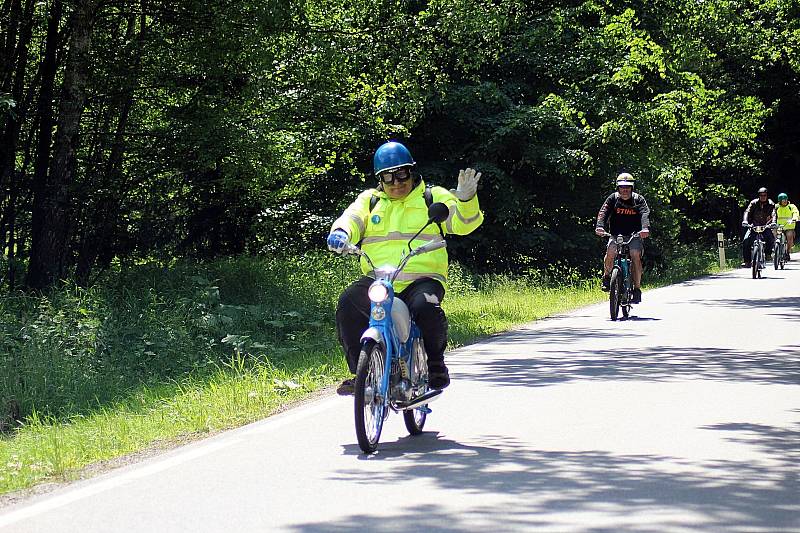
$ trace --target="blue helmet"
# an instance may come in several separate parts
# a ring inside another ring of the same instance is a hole
[[[376,175],[386,170],[391,170],[406,166],[412,166],[416,164],[407,148],[402,144],[397,142],[391,141],[380,146],[376,151],[374,155],[374,174]]]

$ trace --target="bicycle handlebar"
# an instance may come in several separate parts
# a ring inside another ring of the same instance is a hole
[[[616,244],[626,245],[630,244],[634,238],[639,237],[640,231],[634,233],[630,235],[626,242],[624,239],[624,235],[614,235],[604,230],[602,237],[609,237],[616,238]],[[619,240],[622,239],[622,242]]]
[[[767,229],[774,229],[780,226],[776,223],[769,223],[771,224],[763,225],[759,225],[749,224],[745,227],[749,229],[755,229],[757,233],[758,232],[762,232],[766,230]]]

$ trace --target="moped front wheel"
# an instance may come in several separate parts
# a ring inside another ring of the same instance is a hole
[[[366,453],[373,453],[377,448],[387,407],[385,399],[380,392],[385,363],[385,355],[383,347],[374,341],[368,340],[363,343],[357,368],[354,391],[355,395],[354,408],[356,434],[360,448]]]
[[[428,392],[429,389],[427,384],[428,378],[427,355],[421,338],[417,338],[413,343],[412,366],[410,370],[412,382],[415,388],[415,396],[420,396]],[[417,435],[421,434],[425,423],[427,415],[426,411],[427,405],[416,408],[403,411],[404,421],[407,429],[411,435]]]
[[[619,314],[622,292],[622,277],[619,268],[614,268],[611,273],[609,287],[610,287],[609,294],[610,316],[612,321],[616,321]]]

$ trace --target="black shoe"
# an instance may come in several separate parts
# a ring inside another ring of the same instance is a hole
[[[450,383],[449,373],[447,367],[442,363],[429,364],[428,372],[429,374],[429,379],[428,384],[431,389],[440,390],[446,388]]]
[[[350,378],[344,380],[338,387],[336,391],[338,395],[345,396],[349,396],[354,395],[354,378]]]
[[[632,302],[633,304],[637,304],[641,303],[641,292],[640,288],[634,288],[633,291],[632,298]]]
[[[601,290],[607,292],[610,290],[610,276],[606,276],[604,275],[602,279],[601,286]]]

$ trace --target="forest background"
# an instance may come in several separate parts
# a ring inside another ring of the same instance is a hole
[[[653,235],[645,253],[650,272],[667,271],[701,244],[714,250],[717,231],[737,239],[742,210],[761,185],[798,199],[800,187],[800,4],[797,0],[524,1],[520,0],[240,0],[0,0],[0,359],[0,427],[42,413],[70,420],[146,384],[174,383],[234,355],[255,354],[274,367],[337,366],[331,311],[340,288],[355,273],[321,254],[330,223],[360,191],[374,184],[370,166],[375,148],[390,138],[408,144],[427,182],[455,188],[458,169],[471,166],[483,172],[479,194],[486,219],[479,232],[449,242],[455,292],[477,286],[469,276],[524,276],[522,286],[596,278],[603,246],[592,230],[595,215],[620,170],[632,173],[651,207]],[[491,331],[481,310],[472,318],[477,334]],[[468,304],[450,332],[457,337],[474,304]]]
[[[632,172],[653,210],[654,241],[648,256],[656,263],[678,243],[708,241],[721,229],[734,238],[743,206],[762,184],[796,198],[800,191],[800,6],[793,0],[743,1],[715,0],[533,2],[506,0],[333,0],[234,2],[223,0],[1,0],[0,5],[0,237],[4,289],[45,288],[65,278],[86,286],[114,263],[302,251],[321,247],[330,221],[363,189],[372,185],[371,154],[387,138],[407,142],[426,181],[454,188],[458,169],[470,165],[484,172],[480,198],[487,217],[481,232],[452,244],[454,258],[482,271],[516,270],[560,260],[589,272],[596,264],[592,220],[620,170]]]

